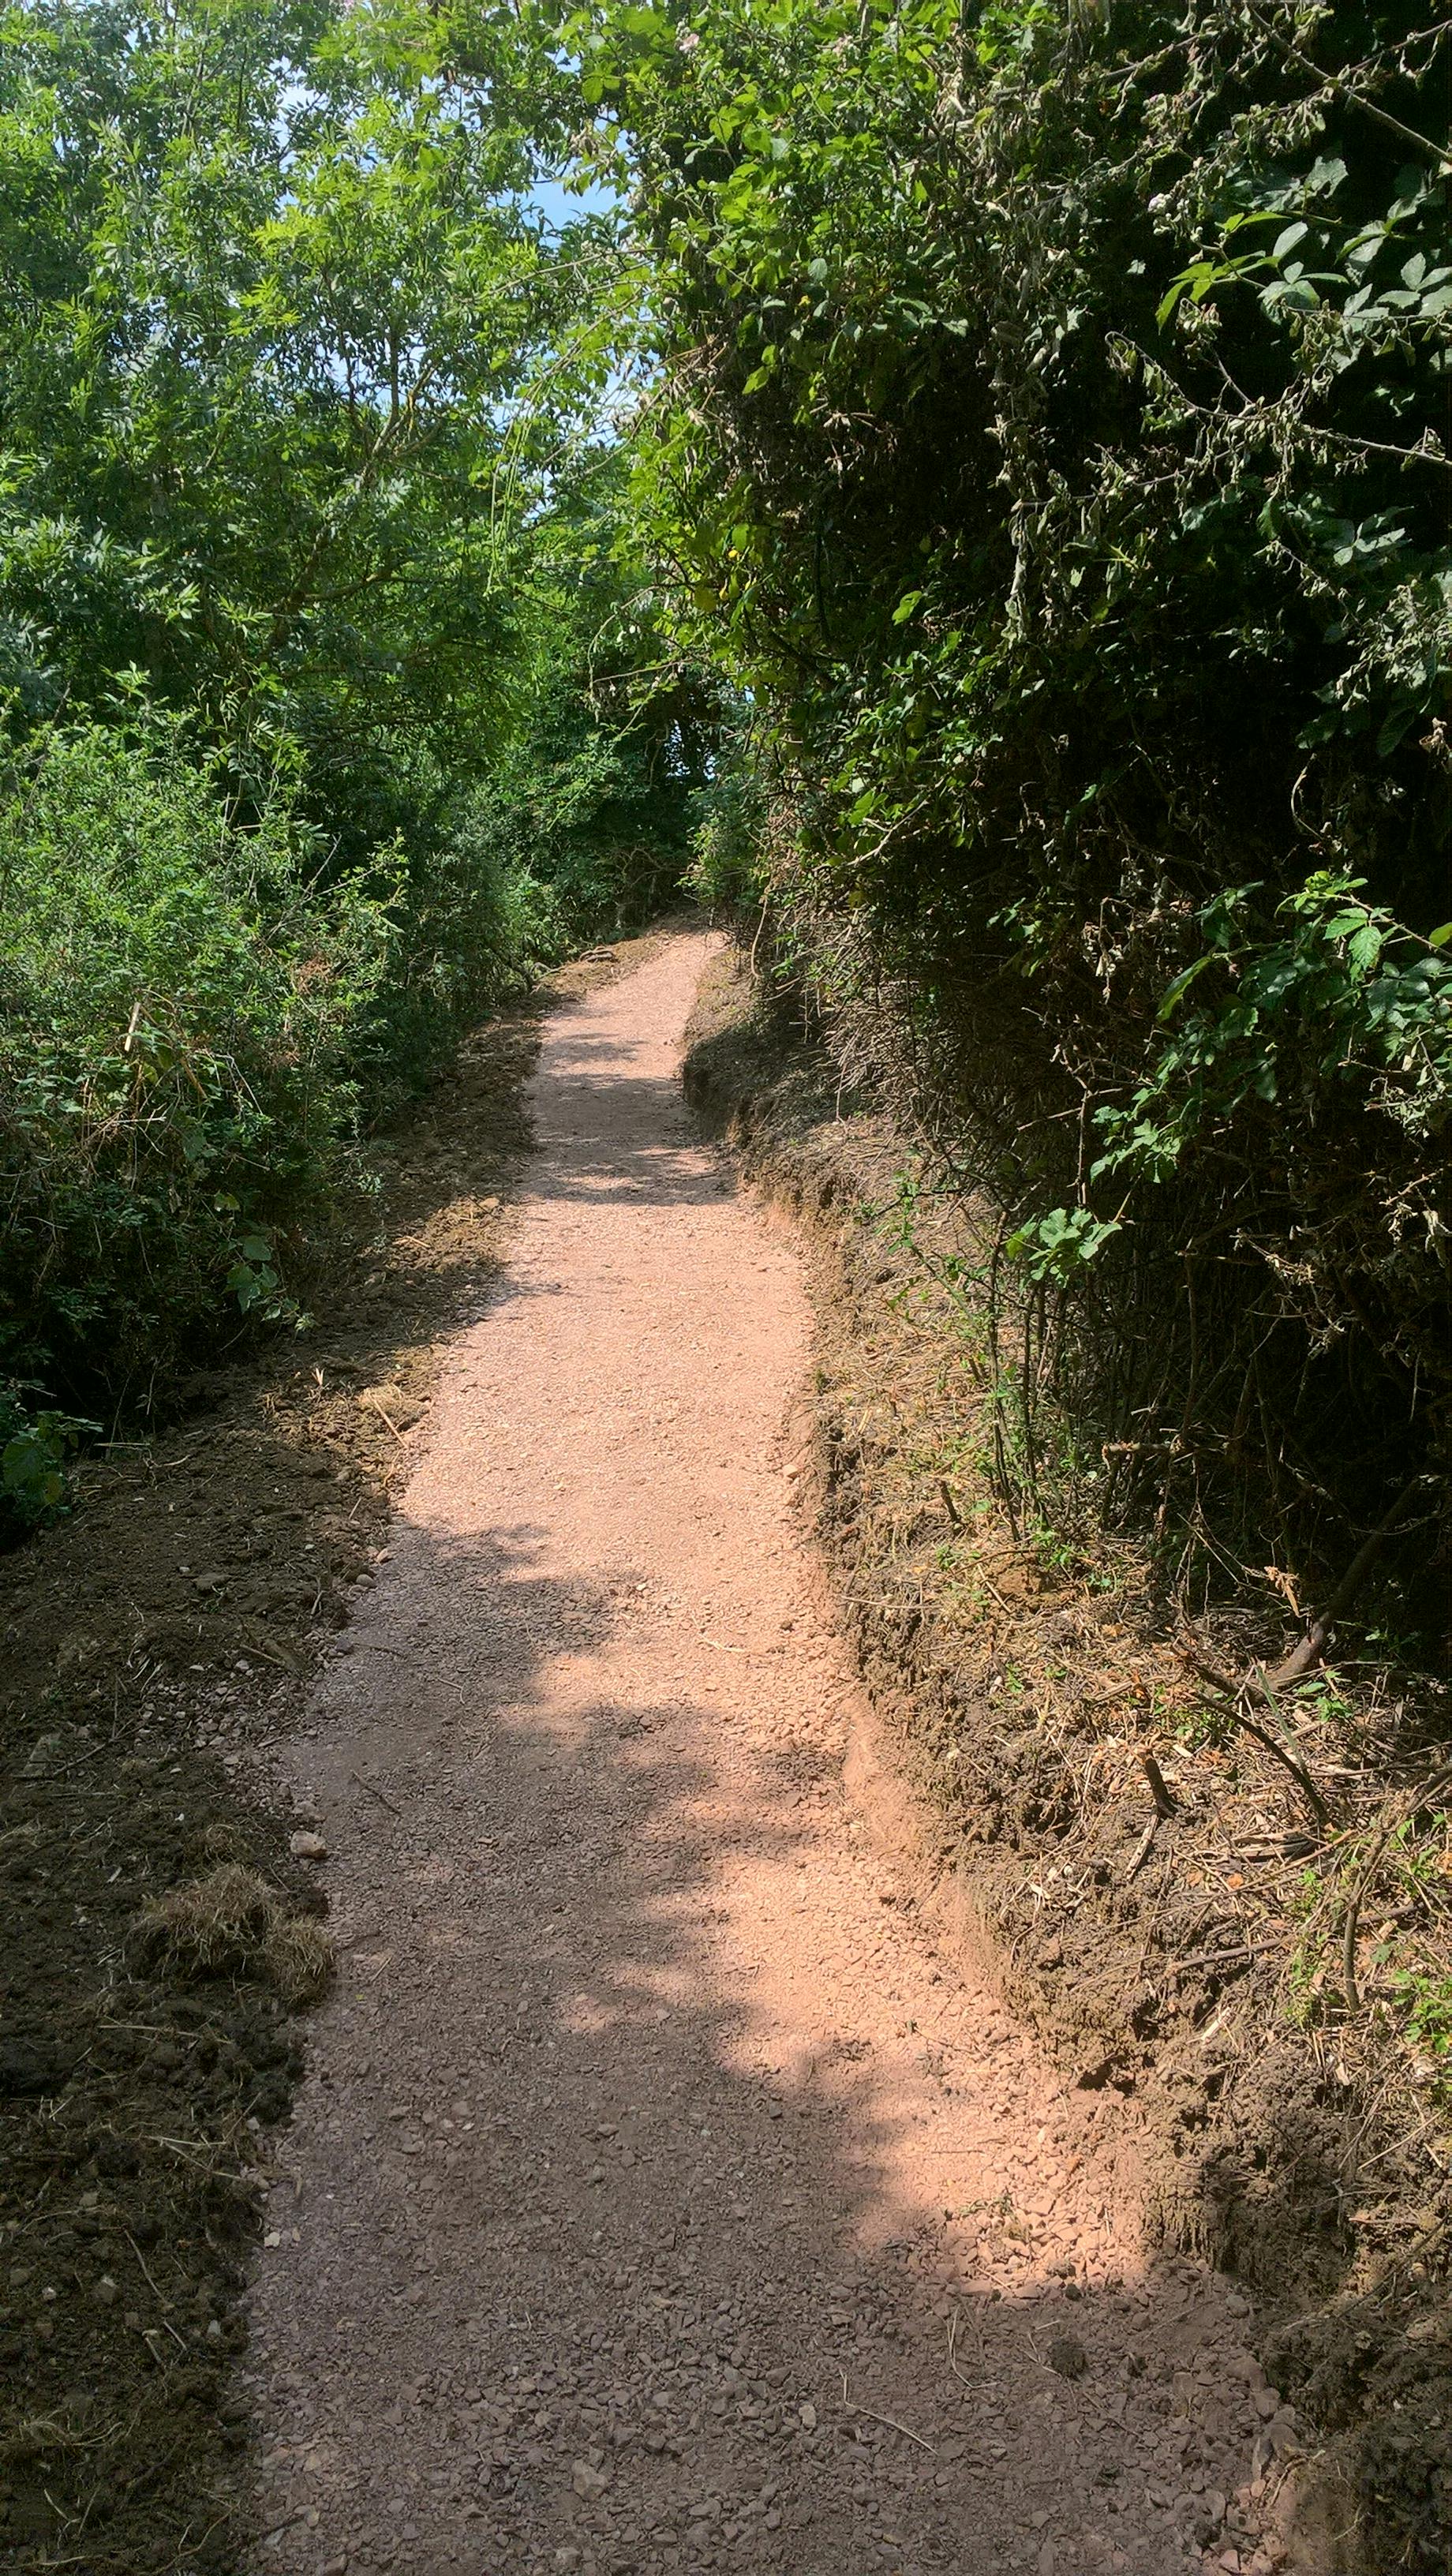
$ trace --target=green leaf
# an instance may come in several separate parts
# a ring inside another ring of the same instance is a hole
[[[1203,971],[1212,964],[1224,962],[1224,949],[1212,949],[1204,952],[1177,976],[1167,989],[1156,1013],[1158,1023],[1164,1024],[1172,1017],[1181,1000]]]

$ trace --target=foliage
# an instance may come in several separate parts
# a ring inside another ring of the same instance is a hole
[[[188,1348],[236,1331],[240,1317],[288,1311],[280,1279],[290,1232],[335,1190],[358,1119],[360,1038],[394,965],[400,934],[389,882],[348,878],[323,891],[311,878],[317,841],[279,792],[248,832],[229,822],[221,798],[167,727],[133,739],[95,725],[40,741],[14,776],[0,811],[0,1176],[5,1212],[0,1284],[5,1322],[0,1361],[18,1377],[116,1400],[143,1393]],[[31,1441],[54,1447],[43,1408]]]
[[[709,777],[697,798],[689,883],[699,898],[712,906],[735,910],[762,899],[771,803],[763,761],[769,757],[769,745],[759,738],[748,699],[725,690]]]
[[[0,703],[13,759],[0,793],[5,1027],[0,1036],[0,1161],[10,1222],[0,1262],[0,1472],[11,1509],[30,1516],[53,1500],[72,1417],[159,1399],[183,1356],[292,1315],[307,1242],[347,1181],[367,1119],[436,1072],[459,1028],[572,942],[638,917],[675,880],[699,753],[683,692],[668,679],[620,512],[618,468],[594,425],[606,359],[594,317],[615,275],[609,223],[585,210],[562,227],[546,220],[533,184],[558,142],[558,70],[513,12],[403,0],[27,0],[0,10]]]
[[[1008,1237],[1006,1248],[1011,1258],[1023,1261],[1028,1276],[1037,1284],[1051,1279],[1067,1286],[1082,1266],[1093,1261],[1118,1228],[1118,1220],[1095,1219],[1087,1208],[1077,1207],[1068,1209],[1053,1209],[1041,1218],[1031,1220]]]
[[[657,591],[628,529],[623,452],[616,445],[587,446],[554,493],[550,522],[538,532],[528,578],[528,655],[518,675],[523,709],[512,739],[465,806],[462,828],[478,865],[538,884],[544,954],[637,925],[667,899],[685,867],[692,796],[707,764],[716,718],[716,700],[697,671],[677,660],[662,627]]]
[[[1448,991],[1442,954],[1452,581],[1439,410],[1452,338],[1444,159],[1432,120],[1449,38],[1371,0],[1176,0],[1174,5],[727,5],[708,13],[595,0],[571,24],[602,165],[632,175],[644,306],[663,378],[641,422],[639,493],[690,650],[713,648],[769,735],[782,786],[771,865],[780,950],[824,1000],[850,1068],[871,1070],[930,1127],[949,1166],[1006,1205],[1030,1300],[1056,1292],[1037,1361],[1115,1457],[1105,1508],[1179,1500],[1209,1559],[1224,1540],[1341,1554],[1439,1435],[1450,1391],[1443,1324]]]
[[[107,705],[119,671],[144,671],[151,692],[206,717],[246,781],[280,733],[307,746],[310,795],[332,827],[366,837],[390,802],[389,751],[467,724],[488,735],[511,693],[513,611],[506,579],[510,514],[496,481],[515,406],[561,308],[566,270],[525,199],[532,154],[518,123],[490,114],[481,79],[450,79],[425,11],[226,0],[183,10],[43,0],[0,21],[0,171],[9,291],[0,306],[3,376],[0,559],[16,689],[28,711]],[[533,497],[514,439],[512,514]],[[529,435],[539,447],[558,426],[534,403]]]
[[[95,1426],[83,1424],[52,1407],[27,1413],[23,1399],[41,1390],[13,1380],[0,1389],[0,1508],[24,1523],[33,1522],[56,1508],[64,1498],[68,1452],[78,1432]]]

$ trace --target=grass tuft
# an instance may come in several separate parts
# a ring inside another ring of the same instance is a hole
[[[267,1982],[292,2006],[316,2000],[327,1987],[335,1963],[331,1941],[325,1929],[312,1918],[291,1915],[280,1896],[255,1872],[229,1861],[203,1878],[172,1890],[145,1905],[133,1929],[147,1959],[183,1977],[248,1976]]]

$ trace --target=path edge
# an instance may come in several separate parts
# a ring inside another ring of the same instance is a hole
[[[788,1218],[800,1240],[813,1315],[813,1356],[792,1423],[800,1509],[861,1686],[862,1703],[849,1740],[843,1785],[930,1937],[1034,2032],[1072,2088],[1086,2079],[1084,2017],[1064,2010],[1053,1978],[1005,1928],[987,1883],[949,1833],[927,1783],[943,1714],[934,1687],[931,1612],[895,1624],[863,1613],[863,1577],[872,1572],[836,1384],[843,1358],[870,1374],[894,1278],[879,1259],[870,1188],[911,1154],[885,1118],[845,1113],[836,1075],[793,1002],[774,997],[754,978],[744,948],[734,942],[707,967],[687,1031],[681,1083],[689,1106],[750,1187]],[[1390,2536],[1378,2510],[1377,2475],[1396,2425],[1388,2410],[1335,2408],[1289,2364],[1308,2317],[1333,2349],[1350,2343],[1363,2301],[1325,2303],[1280,2292],[1253,2301],[1246,2337],[1273,2384],[1285,2387],[1321,2437],[1316,2451],[1271,2465],[1288,2568],[1300,2576],[1385,2576]],[[1096,2142],[1112,2181],[1116,2219],[1138,2234],[1146,2254],[1184,2255],[1233,2274],[1241,2251],[1218,2193],[1213,2151],[1189,2167],[1156,2107],[1126,2098]],[[1258,2143],[1249,2133],[1240,2142],[1250,2163]]]

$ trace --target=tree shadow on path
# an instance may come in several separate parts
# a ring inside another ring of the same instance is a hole
[[[1063,2099],[991,2000],[943,1978],[926,1937],[853,1853],[832,1732],[664,1690],[613,1697],[608,1678],[626,1650],[650,1668],[654,1612],[630,1564],[559,1578],[527,1529],[447,1542],[414,1526],[400,1535],[421,1634],[367,1633],[328,1683],[315,1768],[339,1873],[340,1981],[272,2202],[277,2250],[258,2291],[256,2357],[278,2443],[264,2470],[265,2565],[300,2570],[620,2571],[731,2568],[806,2576],[1130,2568],[1139,2576],[1199,2567],[1230,2490],[1249,2470],[1258,2412],[1233,2322],[1182,2265],[1119,2281],[1066,2148],[1036,2134]]]

